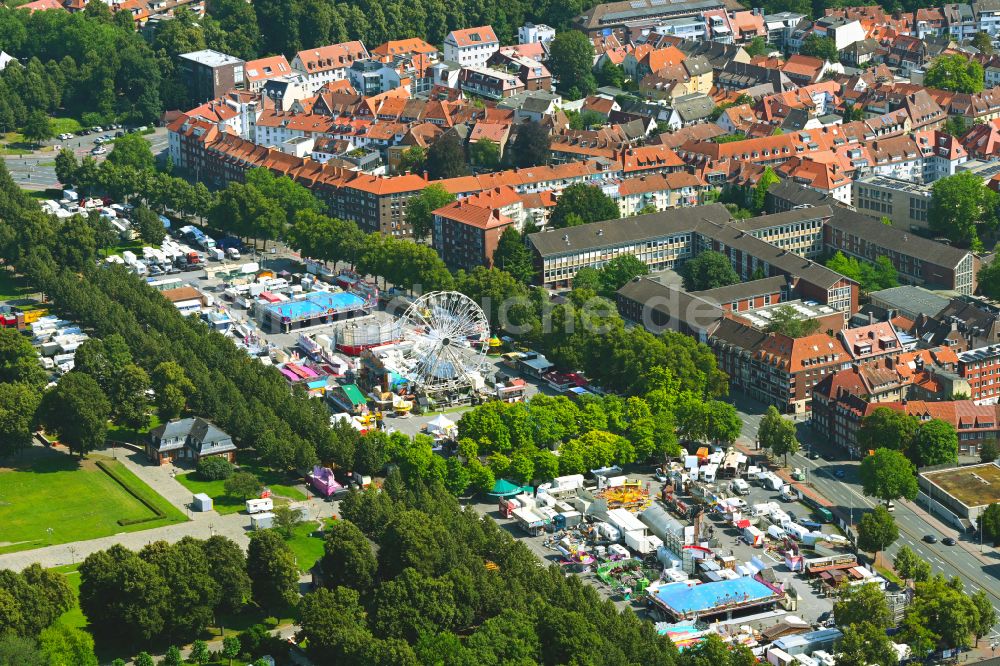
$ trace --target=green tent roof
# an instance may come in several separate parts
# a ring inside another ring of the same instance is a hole
[[[340,386],[347,398],[351,401],[352,405],[358,406],[359,405],[363,405],[367,403],[367,401],[363,394],[356,384],[348,384]]]
[[[522,487],[511,482],[505,479],[499,479],[496,482],[492,490],[487,494],[497,497],[509,497],[522,493]]]

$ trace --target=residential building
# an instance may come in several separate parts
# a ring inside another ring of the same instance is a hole
[[[822,37],[826,37],[833,40],[839,52],[853,44],[864,40],[867,36],[866,30],[857,19],[847,19],[836,17],[828,16],[818,19],[814,24],[814,33]]]
[[[459,30],[454,30],[447,35],[444,41],[444,59],[458,64],[464,68],[485,67],[491,56],[499,50],[500,45],[491,25]]]
[[[252,92],[259,92],[267,80],[290,75],[292,72],[291,67],[284,55],[278,55],[245,62],[244,70],[246,89]]]
[[[244,60],[209,49],[199,51],[191,52],[178,55],[178,62],[180,78],[185,83],[192,98],[200,102],[218,98],[232,90],[244,88],[245,79]]]
[[[888,257],[897,271],[900,281],[906,284],[924,285],[930,288],[947,289],[970,295],[975,292],[975,274],[978,269],[979,260],[970,251],[948,246],[878,222],[863,214],[837,207],[833,216],[824,228],[824,243],[828,252],[833,253],[839,251],[850,257],[871,262],[882,256]]]
[[[556,34],[555,29],[543,24],[534,24],[529,22],[518,28],[518,44],[527,44],[538,43],[547,44],[553,40]]]
[[[480,266],[490,268],[494,266],[493,259],[500,237],[505,229],[513,224],[513,219],[502,214],[499,209],[476,205],[462,199],[433,212],[433,246],[449,268],[456,270],[460,269],[471,271]]]
[[[903,345],[893,326],[890,322],[876,322],[865,326],[840,330],[838,335],[851,356],[851,360],[857,364],[869,362],[889,356],[895,356],[903,351]]]
[[[615,32],[621,33],[633,31],[639,33],[644,29],[650,29],[664,20],[698,16],[710,10],[725,9],[728,4],[722,0],[681,0],[677,2],[662,2],[658,0],[626,0],[622,1],[599,4],[581,14],[574,22],[574,27],[592,36]],[[739,7],[735,3],[733,8]]]
[[[356,60],[370,59],[370,55],[362,42],[358,41],[353,41],[304,50],[297,53],[291,63],[292,68],[301,75],[304,85],[313,94],[328,83],[347,79],[349,69]]]
[[[724,311],[736,314],[751,312],[787,301],[791,290],[787,280],[781,276],[772,277],[749,281],[702,291],[692,292],[692,294],[708,301],[719,305]],[[841,324],[843,319],[841,315]]]
[[[221,457],[234,463],[236,447],[231,436],[226,433],[213,424],[199,417],[189,418],[171,420],[152,429],[149,434],[149,440],[146,445],[147,456],[153,461],[159,464],[173,463],[182,460],[195,463],[205,457]]]
[[[894,227],[909,232],[928,231],[928,213],[932,194],[931,187],[887,176],[872,174],[858,179],[853,186],[853,204],[857,211],[875,219],[888,218]]]
[[[516,75],[490,68],[475,66],[466,66],[461,70],[459,78],[459,88],[465,92],[495,100],[505,99],[517,95],[525,90],[525,83]]]
[[[806,15],[793,12],[780,12],[780,13],[765,15],[764,20],[768,35],[768,42],[778,50],[784,50],[787,44],[788,39],[795,28],[802,20],[806,18]]]
[[[616,292],[616,304],[623,318],[638,323],[651,332],[657,334],[669,329],[689,335],[706,343],[725,317],[725,311],[714,303],[695,294],[688,293],[678,287],[666,285],[648,277],[639,277],[627,283]]]
[[[971,390],[970,397],[979,404],[996,404],[1000,399],[1000,345],[995,344],[969,350],[958,355],[958,375],[968,381]]]
[[[363,60],[355,60],[348,69],[348,79],[352,87],[359,93],[366,96],[374,96],[399,87],[401,83],[401,77],[395,67],[377,60],[365,59]]]
[[[423,177],[413,174],[409,174],[386,178],[359,174],[338,187],[331,206],[333,214],[339,218],[353,221],[366,233],[377,232],[398,237],[411,237],[411,229],[406,220],[406,207],[409,199],[416,195],[426,187],[428,183]]]
[[[707,35],[707,28],[705,20],[700,16],[690,17],[665,20],[655,25],[653,31],[658,35],[671,35],[685,40],[696,41],[700,41],[706,39]]]

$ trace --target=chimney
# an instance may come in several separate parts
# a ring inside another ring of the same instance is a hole
[[[874,315],[871,311],[868,314],[868,321],[869,325],[873,325],[875,322]]]

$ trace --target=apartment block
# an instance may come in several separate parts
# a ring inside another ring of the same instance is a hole
[[[859,212],[876,219],[887,217],[895,228],[912,232],[928,230],[928,213],[932,193],[930,187],[891,177],[872,174],[856,180],[853,189],[853,205]]]

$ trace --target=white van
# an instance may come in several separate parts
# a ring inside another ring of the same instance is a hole
[[[261,499],[251,499],[246,501],[246,509],[248,513],[253,514],[264,512],[270,512],[273,508],[273,500],[270,498],[263,498]]]
[[[238,249],[234,247],[226,248],[226,253],[230,259],[237,260],[241,258],[241,255]]]

